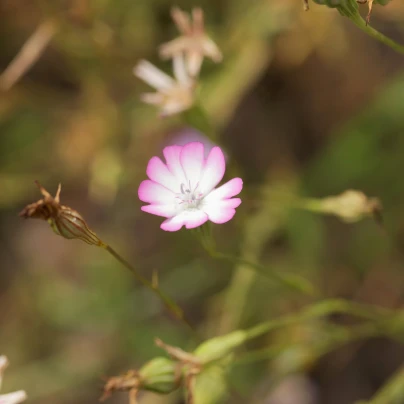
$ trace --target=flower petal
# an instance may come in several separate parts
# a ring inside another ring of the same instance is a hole
[[[146,172],[150,180],[162,185],[167,188],[173,192],[178,192],[180,185],[177,180],[175,176],[171,173],[167,166],[162,162],[160,158],[156,157],[152,157],[149,162],[147,167]]]
[[[182,149],[180,155],[180,161],[184,172],[187,179],[186,187],[188,188],[190,183],[193,190],[200,180],[203,167],[204,163],[204,145],[200,142],[192,142],[185,145]]]
[[[172,18],[178,29],[182,34],[186,35],[190,35],[192,32],[192,28],[190,19],[187,13],[186,13],[179,8],[174,6],[171,10],[171,14]]]
[[[172,217],[178,214],[178,210],[180,209],[178,204],[171,204],[163,205],[149,204],[151,205],[146,205],[141,207],[141,210],[148,213],[168,218]]]
[[[203,34],[204,30],[204,14],[203,10],[199,7],[192,9],[192,11],[193,27],[195,35],[199,35]]]
[[[203,59],[203,54],[198,50],[194,50],[192,49],[187,52],[186,57],[188,71],[191,77],[197,77],[199,73],[202,65]]]
[[[0,404],[18,404],[26,400],[27,396],[25,392],[25,391],[20,390],[12,393],[1,395],[0,396]]]
[[[220,147],[216,147],[218,146],[212,148],[206,160],[199,185],[200,185],[200,190],[206,195],[221,181],[224,175],[225,169],[225,160],[224,155]]]
[[[134,68],[133,73],[139,78],[144,81],[152,87],[158,90],[168,90],[172,88],[175,84],[175,82],[172,78],[149,62],[145,60],[141,60]]]
[[[0,378],[2,374],[7,367],[9,363],[7,357],[3,355],[1,355],[0,358]]]
[[[151,204],[167,205],[175,203],[175,194],[168,189],[161,185],[153,181],[149,180],[144,180],[140,185],[138,191],[138,195],[140,200],[144,202],[153,203]]]
[[[206,213],[200,210],[195,209],[191,211],[184,211],[177,215],[171,218],[164,221],[160,226],[162,230],[169,231],[179,231],[184,224],[187,229],[195,228],[200,226],[208,220],[208,217]]]
[[[218,63],[222,61],[223,57],[221,52],[217,45],[212,41],[209,37],[205,36],[202,41],[202,48],[205,55],[210,58],[216,63]]]
[[[243,186],[243,182],[241,178],[234,178],[208,194],[204,199],[208,203],[213,201],[217,201],[227,199],[233,197],[241,192]]]
[[[140,95],[140,99],[145,103],[152,105],[160,105],[164,103],[164,95],[158,92],[151,93],[153,92],[147,92],[149,93],[144,93]]]
[[[172,58],[177,54],[183,52],[189,48],[189,39],[186,37],[182,36],[160,45],[158,49],[160,57],[163,59],[167,59]]]
[[[169,100],[165,102],[162,106],[160,115],[162,118],[177,114],[189,108],[191,106],[190,105],[179,100],[173,99],[169,99]]]
[[[190,85],[192,81],[188,75],[183,54],[179,53],[180,54],[175,54],[173,57],[173,68],[174,76],[179,83],[184,86],[188,86]]]
[[[215,222],[213,223],[221,224],[231,220],[236,212],[235,208],[237,208],[241,203],[241,198],[233,198],[233,199],[214,201],[205,204],[203,207],[204,212],[208,215],[210,221]]]
[[[182,146],[172,145],[174,146],[169,146],[164,148],[163,153],[166,160],[167,166],[171,173],[175,176],[177,180],[179,185],[178,192],[180,192],[180,184],[185,183],[186,180],[183,169],[180,162],[180,155]]]

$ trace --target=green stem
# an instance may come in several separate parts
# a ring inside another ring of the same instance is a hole
[[[404,366],[401,366],[398,370],[393,376],[376,394],[370,401],[357,403],[360,404],[382,404],[391,403],[389,404],[397,403],[397,404],[402,402],[404,395]]]
[[[320,342],[319,341],[313,342],[312,353],[317,359],[345,344],[382,334],[381,330],[372,322],[367,322],[349,329],[342,327],[337,334],[337,336],[332,335],[330,339],[325,338],[325,340]],[[241,365],[266,360],[271,360],[279,356],[283,352],[291,348],[291,343],[282,343],[277,345],[266,348],[250,351],[238,356],[234,363],[236,365]],[[309,344],[311,342],[305,342],[305,344]],[[310,360],[314,360],[313,356]]]
[[[278,283],[285,287],[295,290],[307,295],[314,296],[318,295],[318,291],[315,290],[314,286],[310,283],[304,278],[294,274],[281,274],[274,272],[269,272],[266,267],[256,263],[247,260],[242,258],[236,257],[218,252],[211,249],[207,249],[207,250],[211,257],[217,259],[226,261],[247,266],[274,282]]]
[[[278,328],[288,326],[300,322],[320,318],[332,314],[348,314],[372,321],[378,321],[382,318],[388,317],[389,319],[392,314],[390,310],[377,307],[364,305],[340,299],[331,299],[315,304],[303,310],[302,312],[266,322],[260,324],[246,331],[247,335],[247,339],[251,339],[271,331]]]
[[[404,54],[404,46],[399,44],[391,39],[387,37],[375,29],[368,25],[366,23],[358,13],[354,15],[349,15],[349,17],[355,24],[359,28],[373,38],[388,46],[399,53]]]
[[[137,280],[159,297],[169,311],[179,320],[186,325],[187,328],[195,334],[195,330],[185,317],[184,313],[180,306],[177,304],[168,296],[155,285],[146,278],[137,272],[137,270],[127,261],[120,255],[109,245],[105,245],[104,248],[108,252],[125,267],[130,270]]]

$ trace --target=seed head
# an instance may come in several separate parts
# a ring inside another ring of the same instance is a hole
[[[43,197],[43,198],[38,201],[28,205],[21,211],[19,215],[24,218],[35,218],[45,220],[49,223],[53,231],[57,234],[67,239],[79,239],[89,244],[103,247],[105,245],[98,237],[88,226],[83,217],[76,211],[69,207],[60,204],[60,199],[61,185],[59,184],[55,197],[52,197],[49,192],[36,181],[36,183]]]

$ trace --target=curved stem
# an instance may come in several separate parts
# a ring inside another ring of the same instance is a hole
[[[386,45],[394,50],[399,53],[404,54],[404,46],[399,44],[393,40],[389,38],[375,29],[368,25],[366,23],[359,14],[357,15],[350,15],[349,17],[355,24],[359,28],[366,33],[375,39]]]
[[[126,260],[120,255],[109,245],[105,245],[104,248],[107,251],[118,261],[124,266],[131,271],[137,280],[150,290],[163,302],[167,309],[191,331],[195,334],[195,330],[185,317],[184,313],[180,306],[176,303],[160,289],[159,289],[157,285],[151,282],[146,278],[137,272],[135,268]]]
[[[207,250],[211,257],[217,259],[239,264],[245,265],[256,271],[270,280],[280,284],[285,287],[295,290],[307,295],[314,296],[318,296],[318,292],[311,283],[304,278],[294,274],[281,274],[274,272],[269,272],[266,267],[256,263],[248,261],[248,260],[230,255],[225,254],[215,251],[211,249],[207,249]]]
[[[298,322],[319,318],[333,314],[347,314],[372,321],[378,321],[383,318],[392,316],[392,311],[379,307],[364,305],[340,299],[332,299],[317,303],[303,310],[302,312],[266,322],[260,324],[248,330],[247,331],[248,339],[254,338],[278,328],[294,324]]]
[[[317,346],[313,346],[312,356],[318,358],[348,343],[373,337],[384,334],[383,332],[377,328],[373,322],[366,322],[366,323],[350,328],[341,327],[337,336],[334,336],[328,340],[326,339],[321,342]],[[240,356],[237,357],[233,363],[235,365],[243,365],[265,360],[272,360],[290,348],[290,343],[283,342],[274,346],[256,350],[248,351]]]

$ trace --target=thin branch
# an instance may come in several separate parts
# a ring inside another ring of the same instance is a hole
[[[7,91],[20,80],[20,79],[37,61],[41,56],[57,31],[57,26],[54,20],[47,20],[38,26],[34,32],[25,43],[12,61],[0,76],[0,90]]]

